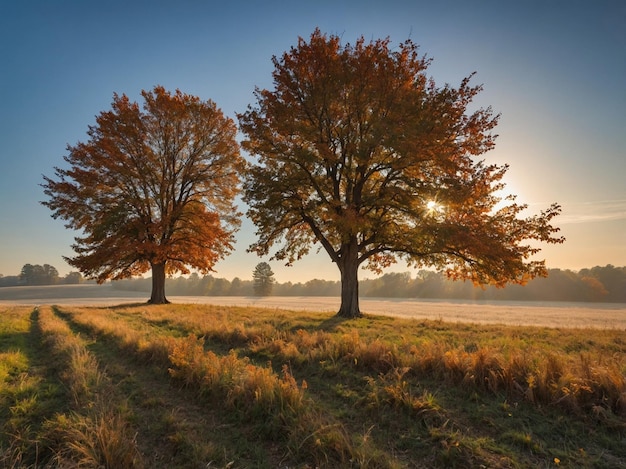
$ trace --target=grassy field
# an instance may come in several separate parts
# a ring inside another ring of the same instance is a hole
[[[265,308],[198,305],[150,306],[141,304],[112,307],[46,306],[2,306],[0,316],[0,468],[63,467],[154,468],[304,468],[324,467],[389,468],[626,467],[626,333],[622,330],[540,328],[469,324],[372,316],[345,322],[328,313],[297,312]]]

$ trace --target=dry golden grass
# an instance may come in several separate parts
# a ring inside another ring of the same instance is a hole
[[[50,307],[42,307],[38,313],[38,322],[43,338],[44,344],[56,360],[59,368],[62,381],[66,384],[75,408],[67,414],[58,415],[44,424],[45,439],[54,443],[55,450],[54,463],[60,467],[84,467],[127,468],[142,467],[141,459],[134,439],[128,423],[120,410],[123,404],[114,398],[115,391],[104,372],[100,370],[98,362],[86,348],[83,340],[71,331],[67,323],[56,316]]]
[[[522,408],[548,429],[555,417],[576,426],[580,421],[599,435],[609,432],[626,436],[626,339],[622,331],[551,329],[459,324],[371,317],[346,322],[326,314],[185,305],[154,306],[134,305],[108,308],[78,307],[40,308],[37,319],[51,363],[58,367],[74,407],[47,421],[43,435],[55,449],[55,462],[114,467],[140,467],[143,462],[128,405],[99,363],[101,359],[114,368],[121,355],[133,363],[124,365],[148,370],[168,381],[175,392],[184,393],[208,413],[223,412],[227,419],[218,432],[230,432],[231,425],[240,428],[264,445],[267,461],[255,466],[255,455],[246,455],[248,463],[229,463],[238,459],[221,452],[218,436],[211,436],[204,450],[192,446],[173,415],[170,427],[178,429],[165,440],[174,453],[187,455],[172,467],[200,466],[203,455],[212,454],[213,467],[359,467],[381,468],[412,467],[411,458],[418,458],[422,467],[513,467],[544,466],[556,456],[563,466],[595,467],[586,453],[550,446],[538,436],[555,432],[538,428],[521,429],[508,421]],[[626,457],[618,445],[605,445],[601,436],[587,452],[602,466],[610,467],[614,458]],[[119,374],[128,387],[136,378],[132,371]],[[570,435],[566,437],[580,445],[590,436]],[[19,364],[21,357],[6,354],[4,362]],[[91,344],[100,344],[99,361],[89,349]],[[247,452],[242,448],[229,447],[240,458]],[[464,414],[475,404],[476,416]],[[150,407],[156,396],[139,404]]]
[[[319,363],[383,373],[407,368],[410,374],[443,378],[453,384],[496,393],[504,391],[512,395],[523,395],[532,403],[564,406],[568,411],[597,412],[598,405],[619,416],[626,413],[624,406],[626,387],[623,371],[626,367],[624,354],[609,353],[611,346],[621,347],[619,331],[593,331],[596,340],[604,335],[617,337],[612,344],[610,340],[602,347],[575,353],[550,348],[550,339],[555,333],[549,332],[544,343],[538,339],[534,345],[527,345],[528,337],[516,337],[515,329],[498,337],[498,326],[490,326],[495,334],[488,345],[478,346],[472,338],[462,346],[445,339],[389,340],[362,337],[357,327],[341,334],[293,327],[279,314],[263,320],[254,319],[255,309],[212,307],[200,305],[176,306],[177,314],[171,314],[171,307],[165,306],[146,308],[139,307],[111,315],[107,309],[76,308],[71,311],[73,320],[113,336],[125,347],[148,358],[159,357],[160,362],[171,361],[172,345],[154,331],[154,326],[181,334],[184,330],[226,347],[242,346],[254,354],[271,356],[294,366]],[[587,333],[569,331],[559,339],[567,347],[568,336],[587,337]]]

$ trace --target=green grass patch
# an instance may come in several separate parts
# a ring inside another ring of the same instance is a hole
[[[53,452],[40,440],[45,433],[44,425],[47,419],[64,408],[65,394],[62,383],[57,376],[56,370],[46,359],[46,351],[41,342],[42,338],[37,323],[38,311],[26,307],[4,308],[0,313],[0,429],[0,467],[38,467],[41,463],[53,457]]]

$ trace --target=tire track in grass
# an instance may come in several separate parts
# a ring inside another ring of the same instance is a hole
[[[137,431],[137,441],[147,467],[156,468],[221,467],[277,467],[280,456],[268,454],[266,446],[245,426],[237,426],[221,404],[214,405],[198,399],[197,393],[191,389],[182,389],[174,387],[166,367],[154,356],[162,354],[138,351],[141,346],[150,347],[148,337],[153,331],[151,327],[146,331],[144,325],[137,323],[130,324],[128,317],[114,315],[110,310],[105,319],[99,317],[100,310],[84,312],[78,309],[57,309],[57,313],[76,333],[87,334],[92,338],[88,349],[106,366],[107,372],[119,392],[126,397]]]
[[[54,455],[40,439],[43,424],[56,413],[67,409],[66,401],[60,381],[49,365],[49,359],[41,342],[41,333],[38,326],[38,310],[30,308],[5,308],[0,313],[0,427],[3,431],[0,435],[0,467],[38,467]]]
[[[92,353],[87,349],[85,341],[48,307],[43,307],[38,311],[37,323],[40,330],[43,344],[48,349],[50,361],[49,365],[59,371],[59,377],[66,387],[71,411],[59,414],[43,424],[43,434],[55,453],[52,463],[59,467],[98,467],[111,468],[122,467],[130,469],[144,467],[141,457],[138,452],[133,430],[128,418],[125,401],[116,391],[109,377]]]

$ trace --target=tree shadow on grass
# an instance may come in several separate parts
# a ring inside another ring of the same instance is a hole
[[[141,302],[132,302],[124,303],[114,304],[92,305],[84,307],[90,309],[107,309],[112,310],[124,308],[134,308],[150,306],[152,305],[147,302],[143,301]]]
[[[321,322],[318,326],[312,329],[328,332],[333,332],[340,326],[353,320],[349,318],[341,317],[333,314],[333,316]]]
[[[143,307],[152,306],[152,304],[146,301],[141,301],[143,302],[122,303],[114,305],[110,305],[106,306],[106,308],[111,309],[126,308],[130,308]]]

